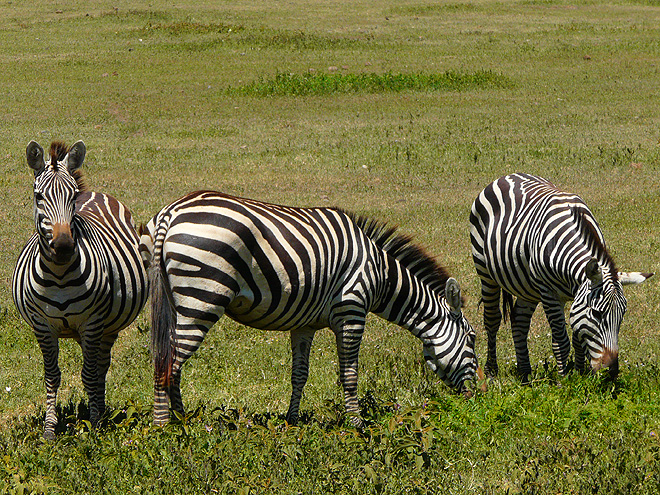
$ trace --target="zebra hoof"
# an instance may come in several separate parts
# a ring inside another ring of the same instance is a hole
[[[498,370],[499,371],[497,366],[492,366],[486,365],[484,369],[485,375],[489,379],[493,378],[497,378],[498,374]]]
[[[359,431],[362,432],[364,424],[363,421],[360,416],[356,415],[350,415],[349,420],[350,424]]]
[[[522,385],[526,385],[527,386],[531,385],[531,378],[530,380],[531,375],[531,371],[518,371],[518,373],[517,373]]]

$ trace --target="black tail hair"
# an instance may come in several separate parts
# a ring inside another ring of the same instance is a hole
[[[170,297],[166,279],[163,275],[164,268],[160,259],[153,259],[149,271],[151,310],[151,350],[154,363],[155,375],[156,380],[166,387],[170,384],[175,353],[173,347],[176,320],[175,313]]]

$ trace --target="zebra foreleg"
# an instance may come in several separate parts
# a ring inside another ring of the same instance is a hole
[[[512,310],[511,317],[511,321],[512,333],[516,354],[517,372],[523,383],[528,383],[531,372],[531,366],[529,357],[528,342],[528,337],[532,316],[538,304],[537,302],[530,302],[517,298]]]
[[[353,319],[350,325],[345,325],[335,333],[338,353],[340,381],[342,385],[344,394],[346,412],[349,416],[351,424],[357,428],[361,428],[363,424],[360,414],[357,391],[358,373],[358,359],[359,349],[364,329],[364,318],[360,324]]]
[[[292,390],[290,403],[286,418],[287,423],[291,425],[297,424],[299,413],[299,408],[303,390],[308,378],[309,366],[309,355],[315,332],[314,330],[304,329],[299,329],[290,331],[292,358],[292,369],[291,380]]]
[[[573,332],[573,336],[572,338],[574,351],[575,361],[575,366],[576,370],[580,373],[586,373],[588,369],[586,365],[585,354],[585,350],[583,346],[583,342],[581,340],[578,336],[577,332]]]
[[[80,343],[83,353],[82,381],[88,397],[88,401],[90,416],[90,421],[93,426],[96,426],[102,412],[105,408],[104,397],[99,397],[99,383],[101,376],[99,364],[100,348],[100,337],[89,331],[85,331],[81,338]]]
[[[569,359],[571,343],[567,332],[564,311],[564,305],[554,299],[549,299],[543,300],[543,306],[551,329],[553,354],[556,360],[559,373],[564,376],[569,372],[572,366]]]
[[[494,282],[482,279],[481,288],[482,300],[484,307],[484,325],[487,335],[487,358],[485,366],[485,372],[487,376],[494,377],[498,375],[497,352],[497,335],[502,319],[502,314],[499,307],[501,290],[499,286]]]
[[[57,394],[61,381],[61,372],[58,363],[59,346],[57,337],[52,334],[49,329],[38,329],[34,329],[43,356],[44,364],[44,371],[46,390],[46,410],[44,432],[44,439],[50,441],[55,439],[55,429],[58,422],[56,410]]]
[[[97,390],[96,394],[98,402],[99,418],[102,417],[105,412],[106,406],[105,401],[106,379],[111,360],[111,350],[117,338],[117,334],[112,335],[104,335],[101,340],[98,358],[98,363]]]

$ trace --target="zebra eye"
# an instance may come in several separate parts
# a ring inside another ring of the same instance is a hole
[[[602,314],[600,310],[593,308],[591,310],[592,317],[600,321],[601,319],[602,321]]]
[[[41,192],[37,191],[34,192],[34,197],[37,202],[39,202],[43,201],[44,198]]]

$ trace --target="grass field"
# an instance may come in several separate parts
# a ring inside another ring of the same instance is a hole
[[[290,353],[288,335],[251,330],[224,318],[184,369],[183,397],[191,414],[164,429],[151,427],[152,391],[147,313],[122,333],[113,351],[107,396],[110,412],[103,428],[89,431],[85,398],[80,376],[82,357],[76,342],[61,342],[60,434],[54,444],[41,441],[45,404],[42,358],[31,330],[20,320],[10,297],[11,274],[19,251],[33,231],[31,175],[25,160],[25,146],[33,138],[46,147],[52,139],[84,140],[88,150],[85,168],[90,188],[119,197],[143,223],[167,203],[194,189],[210,189],[295,206],[334,205],[398,225],[435,255],[461,283],[467,302],[465,313],[478,332],[477,351],[484,357],[486,345],[478,305],[479,283],[471,263],[467,225],[470,204],[486,183],[513,171],[538,174],[583,197],[599,221],[610,249],[620,269],[658,272],[660,253],[657,220],[660,209],[660,3],[656,0],[589,2],[542,0],[432,2],[428,0],[289,1],[285,2],[135,1],[98,2],[33,0],[0,3],[0,64],[3,137],[0,141],[0,414],[0,493],[658,493],[660,489],[660,300],[657,276],[642,286],[626,288],[629,309],[620,333],[621,373],[615,384],[584,376],[557,377],[547,324],[540,311],[534,317],[529,342],[535,372],[529,388],[518,383],[508,325],[500,331],[500,375],[487,392],[467,401],[450,393],[423,365],[421,346],[410,333],[371,317],[361,349],[360,399],[367,427],[362,434],[349,427],[343,415],[334,339],[327,329],[316,336],[299,427],[285,428],[283,417],[289,398]]]

